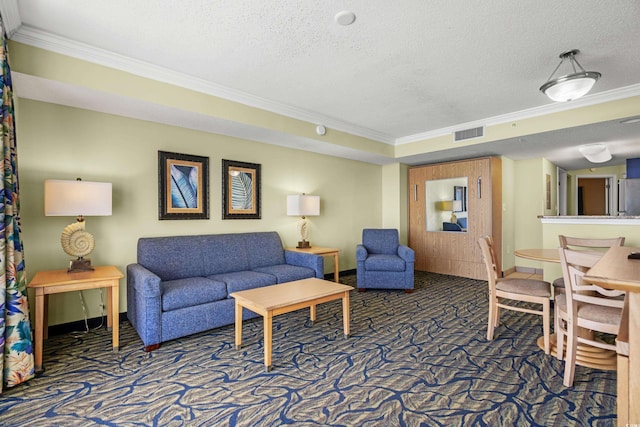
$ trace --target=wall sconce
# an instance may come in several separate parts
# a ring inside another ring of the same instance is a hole
[[[84,216],[110,216],[112,212],[112,183],[83,181],[79,178],[75,180],[45,180],[44,193],[44,204],[45,216],[77,216],[77,222],[69,225],[64,229],[61,238],[61,244],[63,249],[68,255],[78,257],[70,262],[68,272],[88,271],[93,270],[90,259],[83,258],[93,251],[95,245],[94,236],[85,231],[85,225]]]
[[[309,223],[305,216],[318,216],[320,213],[320,196],[306,195],[304,193],[301,195],[291,195],[287,196],[287,216],[301,216],[301,220],[297,224],[297,230],[300,237],[297,248],[310,248],[311,246],[307,240],[309,233]]]
[[[437,209],[441,211],[450,211],[452,212],[450,220],[451,223],[457,223],[457,216],[455,215],[455,211],[462,211],[462,200],[447,200],[445,201],[441,201],[437,202]]]

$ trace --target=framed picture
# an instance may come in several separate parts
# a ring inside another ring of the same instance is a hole
[[[260,197],[261,177],[261,166],[262,165],[222,159],[222,177],[223,219],[261,219],[261,201]]]
[[[465,186],[454,186],[454,201],[461,201],[461,209],[459,210],[454,210],[457,212],[466,212],[467,210],[467,187]]]
[[[209,158],[177,153],[158,151],[159,191],[159,219],[209,219]]]

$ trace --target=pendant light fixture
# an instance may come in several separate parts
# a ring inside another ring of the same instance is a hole
[[[547,82],[540,87],[540,91],[547,95],[551,100],[559,102],[564,102],[580,98],[589,92],[597,80],[601,77],[601,73],[593,71],[585,71],[575,57],[580,52],[577,48],[560,54],[561,61],[551,74]],[[572,67],[573,73],[568,74],[552,79],[553,76],[560,67],[565,61],[569,62]],[[576,64],[579,69],[580,71],[576,68]]]

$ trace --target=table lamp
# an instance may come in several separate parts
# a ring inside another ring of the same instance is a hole
[[[83,181],[79,178],[75,180],[55,180],[51,179],[45,180],[44,197],[44,204],[45,216],[77,216],[77,222],[69,225],[64,229],[61,238],[61,244],[64,252],[78,258],[70,261],[68,272],[93,271],[90,259],[83,258],[93,251],[95,244],[94,237],[85,230],[84,216],[110,216],[112,212],[112,183]]]
[[[447,200],[438,202],[438,209],[442,211],[452,211],[451,217],[449,222],[453,223],[457,223],[457,217],[455,214],[456,211],[462,211],[462,201],[458,200]]]
[[[318,216],[320,212],[320,196],[307,195],[303,193],[302,195],[291,195],[287,196],[287,216],[301,216],[301,220],[297,224],[297,230],[300,237],[297,248],[309,248],[311,247],[308,241],[309,231],[309,223],[305,216]]]

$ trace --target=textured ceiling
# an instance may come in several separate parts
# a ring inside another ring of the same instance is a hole
[[[558,54],[573,47],[582,50],[578,59],[587,70],[599,71],[603,76],[591,92],[595,94],[640,84],[640,0],[544,0],[528,1],[406,0],[399,2],[375,0],[341,1],[187,0],[96,0],[87,2],[64,0],[20,0],[16,5],[23,26],[208,81],[255,98],[305,111],[320,118],[330,118],[364,130],[388,143],[445,128],[552,104],[538,89],[559,62]],[[336,25],[334,15],[345,8],[353,11],[358,17],[352,26]]]

